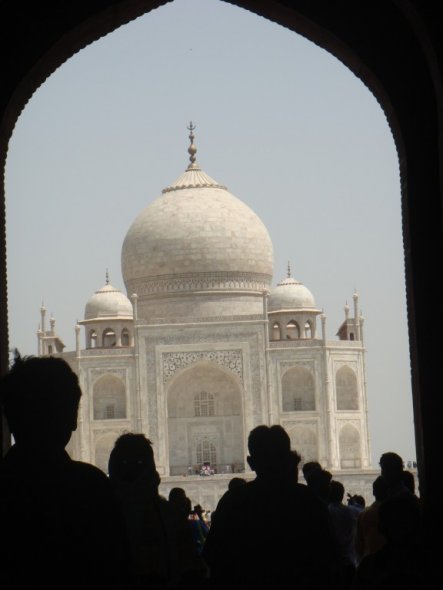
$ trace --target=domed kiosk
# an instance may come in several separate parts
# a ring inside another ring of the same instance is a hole
[[[121,291],[110,285],[108,273],[106,273],[106,284],[92,295],[86,303],[84,315],[84,320],[77,323],[86,327],[86,348],[100,348],[129,346],[133,344],[133,310],[131,302]]]
[[[269,297],[268,308],[269,319],[271,328],[271,340],[292,339],[310,339],[316,337],[316,318],[322,311],[316,308],[315,301],[311,291],[300,282],[291,277],[291,271],[289,263],[287,277],[277,284],[277,285],[271,292]]]
[[[246,464],[248,433],[259,424],[282,424],[303,461],[316,460],[336,475],[350,492],[366,493],[362,482],[367,481],[366,497],[370,500],[374,472],[370,470],[370,454],[367,424],[363,330],[363,320],[358,308],[358,294],[354,294],[353,318],[348,307],[336,341],[326,339],[326,319],[308,288],[292,277],[288,268],[288,276],[272,289],[273,251],[268,231],[256,214],[223,186],[205,173],[197,163],[193,124],[189,125],[190,162],[186,170],[136,217],[128,231],[122,247],[122,270],[127,296],[108,282],[86,302],[84,318],[76,327],[76,351],[60,353],[77,372],[84,394],[79,414],[79,426],[69,445],[73,457],[92,462],[106,471],[109,454],[118,435],[130,431],[144,433],[153,443],[157,468],[162,477],[162,493],[166,495],[172,487],[184,487],[192,502],[213,510],[235,472],[248,479],[254,476]],[[52,319],[51,331],[44,330],[44,313],[38,334],[40,355],[56,349],[57,340]],[[85,329],[86,347],[80,347],[80,323]],[[321,319],[321,335],[317,329],[317,318]]]

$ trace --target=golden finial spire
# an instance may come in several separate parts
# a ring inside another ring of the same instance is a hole
[[[288,261],[287,268],[287,278],[291,278],[291,270],[290,261]]]
[[[110,270],[106,269],[106,276],[105,274],[106,285],[109,285],[110,284],[109,275],[109,271]]]

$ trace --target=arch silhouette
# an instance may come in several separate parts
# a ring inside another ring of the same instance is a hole
[[[435,33],[442,23],[439,7],[391,0],[362,5],[351,0],[345,0],[332,11],[324,1],[316,0],[308,3],[296,0],[284,3],[268,0],[258,3],[248,0],[231,0],[231,3],[252,11],[303,35],[333,54],[352,70],[377,97],[390,123],[398,150],[401,174],[407,298],[414,407],[421,496],[425,507],[429,506],[430,520],[435,518],[432,506],[438,505],[437,486],[430,483],[438,480],[440,433],[441,397],[433,395],[435,383],[439,382],[439,337],[428,318],[428,277],[443,263],[442,178],[443,147],[441,142],[443,123],[440,113],[443,106],[443,51]],[[16,57],[2,73],[1,98],[0,159],[3,172],[6,159],[8,141],[20,112],[38,86],[67,59],[82,48],[124,24],[166,2],[159,0],[112,1],[78,0],[75,13],[61,5],[55,14],[52,2],[41,1],[38,16],[24,7],[18,19],[13,3],[4,3],[0,9],[0,38],[7,53]],[[0,371],[6,372],[8,364],[7,296],[4,216],[2,223],[0,289],[3,304],[0,308],[1,338]],[[21,42],[25,28],[34,32],[25,45]],[[2,430],[2,447],[8,446],[8,435]],[[0,184],[3,207],[0,211],[4,215],[4,184]]]

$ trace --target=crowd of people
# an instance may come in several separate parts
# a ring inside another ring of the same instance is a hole
[[[201,505],[193,506],[183,487],[172,488],[167,499],[159,493],[160,477],[156,469],[152,444],[143,434],[126,433],[118,438],[109,458],[109,478],[95,466],[72,460],[64,449],[77,425],[77,415],[81,394],[77,376],[61,358],[19,358],[1,382],[1,404],[15,443],[0,463],[1,580],[4,588],[27,587],[43,587],[49,590],[90,586],[96,589],[163,590],[186,588],[294,588],[305,590],[427,589],[431,565],[423,542],[420,501],[415,492],[415,481],[398,454],[387,452],[380,457],[380,474],[373,483],[374,501],[366,508],[364,498],[357,494],[345,496],[344,486],[316,461],[302,464],[303,483],[299,479],[301,456],[291,448],[289,436],[280,425],[258,426],[249,433],[247,462],[257,476],[251,481],[234,476],[209,520]]]

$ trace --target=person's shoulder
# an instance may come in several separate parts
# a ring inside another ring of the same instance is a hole
[[[110,482],[108,476],[104,472],[94,465],[87,463],[70,459],[68,464],[68,468],[71,472],[71,476],[79,479],[86,484],[93,484],[110,487]]]

